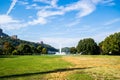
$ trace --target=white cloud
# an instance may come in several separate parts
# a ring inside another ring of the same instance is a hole
[[[48,38],[49,37],[45,38],[41,38],[40,41],[44,41],[44,42],[53,46],[57,48],[59,48],[60,43],[62,47],[75,47],[80,39],[81,38],[56,38],[52,37]]]
[[[14,19],[10,16],[6,15],[0,15],[0,24],[5,24],[14,23],[18,23],[19,21]]]
[[[29,5],[28,6],[27,4],[25,9],[29,10],[30,9],[35,9],[39,7],[36,3]]]
[[[71,4],[64,5],[62,6],[58,6],[57,4],[58,0],[32,0],[35,2],[40,2],[48,4],[44,6],[37,5],[37,3],[34,3],[30,5],[27,4],[29,4],[28,2],[20,1],[19,2],[27,7],[25,8],[28,9],[36,9],[39,11],[36,14],[37,18],[35,19],[32,17],[33,20],[32,21],[22,22],[22,23],[17,20],[16,20],[9,16],[7,16],[12,10],[13,9],[15,5],[18,0],[13,0],[8,11],[7,10],[7,15],[1,15],[0,16],[2,19],[1,21],[0,19],[0,23],[3,24],[9,24],[10,30],[11,29],[17,29],[13,27],[12,28],[13,25],[14,26],[13,23],[16,25],[20,25],[16,28],[25,27],[30,25],[45,24],[48,22],[48,18],[50,17],[57,16],[61,16],[65,14],[67,14],[67,12],[76,11],[77,11],[77,18],[80,19],[85,16],[89,15],[90,14],[96,9],[96,5],[100,3],[105,4],[111,3],[114,1],[112,0],[105,0],[107,1],[101,0],[80,0]],[[75,21],[68,25],[70,28],[70,26],[74,26],[80,23],[78,22],[80,21]],[[117,22],[115,21],[117,20],[110,22],[112,23]],[[12,26],[11,27],[10,26],[11,24]],[[111,23],[106,23],[109,24]],[[23,24],[21,25],[18,24]]]
[[[72,27],[80,23],[80,20],[77,20],[72,22],[66,23],[68,24],[64,26],[68,27]]]
[[[82,0],[80,1],[79,1],[75,3],[68,5],[64,8],[64,11],[67,12],[75,10],[79,11],[78,15],[79,17],[83,17],[88,15],[95,10],[96,6],[95,8],[95,4],[94,4],[89,0]]]
[[[44,18],[40,17],[37,19],[32,20],[34,21],[30,21],[26,24],[31,25],[42,24],[46,24],[46,20]]]
[[[104,0],[91,0],[94,4],[98,4],[100,2]]]
[[[35,2],[40,2],[48,4],[53,7],[57,7],[57,4],[58,0],[32,0]]]
[[[115,5],[114,0],[90,0],[95,4],[99,4],[97,3],[108,5]]]
[[[46,3],[50,3],[51,0],[32,0],[35,2],[41,2]]]
[[[57,7],[57,4],[58,0],[52,0],[50,4],[51,4],[52,7]]]
[[[32,21],[24,22],[23,22],[19,20],[13,19],[11,16],[7,15],[0,15],[0,28],[2,28],[8,30],[14,29],[18,29],[32,25],[41,24],[46,24],[46,20],[44,18],[40,17],[37,19],[33,19]],[[31,15],[30,17],[32,17]]]
[[[93,12],[96,8],[95,6],[97,6],[90,2],[83,2],[85,1],[81,2],[81,4],[78,4],[81,6],[81,10],[78,14],[78,17],[83,17],[88,15]]]
[[[80,1],[70,4],[64,7],[63,11],[66,12],[77,10],[78,11],[77,16],[77,17],[81,18],[90,14],[94,11],[95,11],[97,5],[103,3],[101,4],[109,5],[114,3],[113,0],[80,0]]]
[[[36,4],[32,4],[31,6],[35,7],[39,5]]]
[[[13,0],[6,14],[8,15],[12,10],[14,7],[17,1],[18,0]]]
[[[27,27],[26,26],[25,24],[17,23],[12,23],[10,24],[2,24],[0,27],[6,30],[12,30],[19,29],[23,27]]]
[[[31,9],[33,7],[29,6],[26,6],[26,9]]]
[[[35,0],[33,1],[38,1],[48,3],[52,6],[46,6],[40,9],[37,13],[37,15],[38,19],[37,19],[34,21],[32,22],[37,24],[39,21],[36,20],[38,20],[42,18],[44,21],[42,22],[46,21],[47,23],[47,18],[53,16],[63,15],[68,12],[75,10],[79,11],[78,15],[80,18],[90,14],[91,13],[95,10],[95,4],[94,6],[92,2],[88,0],[84,1],[84,0],[76,2],[77,3],[68,4],[70,5],[62,6],[62,7],[57,5],[57,1],[59,0],[50,0],[52,1],[47,0],[43,1],[45,0]],[[51,9],[56,9],[54,11]],[[28,10],[30,8],[29,6]],[[53,6],[55,7],[50,7]],[[35,6],[36,8],[36,5]]]
[[[32,25],[41,24],[46,24],[48,22],[48,18],[54,16],[63,15],[67,13],[68,12],[74,11],[78,11],[76,14],[77,18],[81,18],[90,14],[96,9],[96,5],[100,3],[106,4],[109,3],[114,2],[111,0],[106,0],[108,1],[100,0],[80,0],[71,4],[64,5],[62,6],[58,6],[57,4],[58,0],[33,0],[33,2],[38,2],[45,3],[48,5],[40,6],[36,4],[38,3],[35,3],[31,5],[26,5],[26,9],[37,9],[38,11],[36,15],[37,17],[37,19],[33,19],[32,21],[28,21],[27,23]],[[67,26],[73,26],[79,23],[80,22],[74,22],[69,25]],[[27,4],[26,2],[25,4]],[[54,12],[53,10],[54,8]]]
[[[22,21],[14,19],[10,16],[8,15],[0,15],[0,28],[7,29],[5,30],[15,29],[19,29],[23,27],[27,27],[29,25],[27,24],[22,22]]]
[[[29,3],[25,1],[22,1],[18,0],[18,3],[22,5],[28,5]]]
[[[65,13],[61,11],[50,11],[42,10],[37,13],[38,17],[42,17],[46,18],[47,17],[59,15],[63,15]]]
[[[105,4],[109,4],[114,3],[114,0],[102,0],[101,3]]]
[[[33,18],[33,16],[29,16],[28,18]]]
[[[105,26],[109,25],[119,22],[120,22],[120,18],[115,18],[117,19],[114,19],[105,23],[104,25],[107,25]]]
[[[32,25],[42,24],[46,24],[48,20],[49,17],[61,15],[67,14],[67,12],[76,11],[77,11],[77,19],[80,18],[81,20],[81,18],[90,14],[95,10],[97,5],[102,3],[103,4],[112,4],[113,2],[113,0],[105,0],[107,1],[103,0],[80,0],[74,3],[62,6],[58,6],[57,4],[58,0],[33,0],[37,2],[39,2],[39,1],[47,4],[47,6],[40,6],[36,4],[28,5],[27,4],[29,3],[25,2],[27,3],[20,3],[26,5],[26,9],[39,9],[37,13],[36,14],[37,18],[35,19],[31,16],[28,17],[34,19],[31,21],[26,22],[22,22],[18,20],[14,19],[10,16],[8,14],[11,12],[15,5],[17,1],[18,0],[13,0],[13,1],[8,11],[7,10],[7,15],[1,15],[0,16],[0,22],[1,26],[0,26],[1,28],[10,29],[18,29]],[[76,46],[78,42],[82,37],[83,39],[82,35],[80,38],[60,38],[52,37],[50,38],[46,37],[48,38],[44,37],[46,38],[41,38],[40,41],[44,41],[46,43],[50,44],[55,47],[58,48],[60,43],[62,44],[62,47],[66,47],[66,46],[70,47],[72,46]],[[52,33],[49,35],[48,33],[47,36],[48,34],[49,36],[52,34],[52,36],[61,35],[70,34],[68,33],[74,32],[75,34],[79,33],[79,34],[83,33],[87,33],[92,32],[99,30],[100,29],[92,28],[90,27],[92,26],[82,26],[84,27],[79,27],[79,30],[78,28],[76,29],[77,28],[72,29],[68,28],[70,29],[64,33],[64,32],[53,33],[53,35]],[[95,34],[95,35],[91,37],[97,40],[95,41],[99,41],[104,39],[105,37],[114,32],[114,31],[112,32],[108,32],[102,33],[102,32],[99,34]],[[113,24],[120,21],[120,19],[115,19],[110,21],[106,23],[104,24],[107,25]],[[70,26],[74,26],[80,23],[80,21],[76,20],[75,22],[72,22],[66,26],[72,27]],[[120,30],[120,29],[118,30],[119,32]],[[88,38],[90,36],[89,34]]]
[[[51,7],[49,6],[47,9],[46,6],[41,10],[38,11],[37,15],[38,17],[42,17],[46,19],[48,17],[60,15],[63,15],[68,12],[72,11],[76,11],[77,10],[78,11],[77,16],[80,18],[88,15],[93,12],[96,8],[95,6],[96,6],[92,1],[88,0],[82,0],[68,5],[64,6],[59,6],[57,4],[57,0],[51,0],[51,3],[47,0],[43,1],[45,2],[50,4],[51,5],[56,6],[58,7]],[[52,9],[57,9],[54,11],[50,10]],[[37,1],[42,1],[44,0],[34,0]],[[96,3],[97,5],[98,0]]]

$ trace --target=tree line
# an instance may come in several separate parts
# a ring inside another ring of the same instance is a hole
[[[47,54],[49,50],[50,51],[54,51],[52,52],[58,51],[58,50],[51,46],[47,44],[45,44],[41,42],[42,43],[37,43],[23,40],[17,39],[12,39],[12,38],[8,36],[6,37],[0,37],[0,55],[24,55],[39,54]]]
[[[93,40],[95,39],[90,38],[86,38],[79,41],[77,46],[75,47],[68,48],[68,47],[62,49],[63,52],[74,54],[92,55],[101,55],[99,54],[104,55],[120,55],[120,32],[112,34],[107,37],[102,41],[98,44]],[[40,54],[47,54],[48,52],[49,47],[51,50],[51,47],[44,46],[40,44],[34,44],[34,46],[32,42],[32,45],[27,42],[23,41],[25,42],[23,43],[24,42],[18,43],[18,41],[14,40],[14,43],[13,41],[11,42],[15,44],[12,44],[6,40],[4,42],[3,41],[3,39],[0,39],[1,40],[0,42],[2,42],[4,43],[1,45],[0,46],[0,55],[25,55]],[[54,51],[55,53],[55,50],[56,49],[52,48]]]
[[[86,38],[79,41],[77,46],[75,47],[67,48],[69,47],[64,48],[63,51],[66,51],[68,54],[70,52],[72,54],[77,54],[92,55],[101,55],[99,54],[104,55],[120,55],[120,32],[112,34],[107,37],[101,42],[98,44],[93,40],[95,39],[90,38]]]
[[[10,43],[8,42],[4,42],[4,43],[2,47],[1,49],[0,47],[0,55],[26,55],[39,54],[37,55],[43,54],[47,54],[48,50],[47,52],[47,48],[43,47],[40,45],[39,45],[36,47],[35,47],[31,45],[21,43],[21,44],[15,47]]]

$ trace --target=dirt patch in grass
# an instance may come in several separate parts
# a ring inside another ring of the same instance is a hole
[[[115,80],[113,79],[117,80],[115,79],[119,80],[120,78],[120,61],[119,57],[120,59],[119,55],[118,57],[114,56],[116,57],[112,56],[114,57],[111,56],[110,58],[108,57],[103,57],[105,58],[101,57],[83,57],[77,56],[79,57],[68,56],[70,57],[63,57],[64,60],[70,62],[74,64],[75,65],[71,67],[83,68],[88,67],[92,67],[84,70],[83,70],[84,72],[92,76],[92,78],[93,76],[95,80],[106,80],[104,79],[112,80],[110,79]]]
[[[80,80],[78,79],[87,80],[94,80],[92,79],[97,80],[120,80],[120,59],[119,59],[120,57],[119,56],[115,57],[117,56],[104,57],[100,57],[96,56],[98,57],[84,56],[65,56],[61,57],[61,59],[72,64],[74,64],[66,68],[68,70],[57,71],[59,72],[51,73],[46,75],[45,80],[73,80],[77,79]],[[89,75],[89,79],[88,77]]]

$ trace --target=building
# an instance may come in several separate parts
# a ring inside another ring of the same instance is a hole
[[[17,35],[12,35],[11,38],[13,39],[17,39]]]
[[[40,43],[42,46],[44,44],[42,40]]]

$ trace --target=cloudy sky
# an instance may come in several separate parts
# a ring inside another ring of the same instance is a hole
[[[63,47],[68,46],[76,46],[79,40],[85,38],[93,38],[97,43],[103,40],[107,36],[116,32],[120,32],[120,0],[0,0],[0,26],[4,31],[6,33],[10,35],[18,35],[19,38],[25,40],[37,42],[43,41],[43,42],[51,45],[57,48],[59,47],[59,43],[61,43]]]

